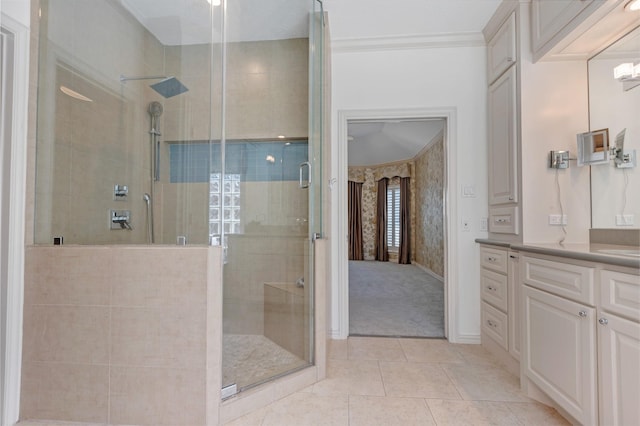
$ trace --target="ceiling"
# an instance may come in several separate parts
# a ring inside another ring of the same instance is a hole
[[[220,6],[212,6],[205,0],[120,0],[121,4],[146,28],[163,44],[172,46],[210,43],[212,36],[212,22],[219,22]],[[312,4],[310,0],[233,0],[227,2],[226,19],[226,40],[230,42],[287,39],[308,37],[308,15]],[[213,33],[214,40],[221,40],[219,26],[214,26]],[[213,19],[210,7],[213,7]]]
[[[480,33],[502,0],[382,0],[323,0],[324,10],[328,11],[332,40],[357,38],[462,33]],[[352,139],[349,143],[349,165],[369,165],[411,159],[443,129],[444,120],[402,121],[390,121],[349,122],[348,132]],[[226,14],[226,41],[243,41],[272,40],[308,37],[308,14],[313,4],[312,0],[228,0]],[[214,38],[220,39],[220,32],[218,28],[211,29],[211,7],[207,0],[119,0],[162,44],[177,45],[209,43],[213,32]],[[213,22],[219,22],[220,7],[213,7]]]
[[[367,166],[411,159],[423,149],[443,130],[445,119],[426,119],[424,120],[404,120],[360,121],[348,123],[348,166]]]

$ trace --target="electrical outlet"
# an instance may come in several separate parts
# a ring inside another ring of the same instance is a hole
[[[549,220],[549,225],[560,226],[567,225],[567,215],[551,214],[550,214],[548,218]]]
[[[622,215],[618,214],[617,216],[616,214],[615,221],[617,226],[633,226],[634,224],[634,215],[632,214],[626,214]]]
[[[480,231],[488,231],[488,218],[486,217],[482,217],[480,220]]]
[[[470,228],[471,228],[470,224],[470,220],[467,218],[463,218],[462,221],[462,231],[465,232],[470,232]]]

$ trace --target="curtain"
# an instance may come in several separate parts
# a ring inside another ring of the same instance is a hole
[[[388,261],[389,258],[388,253],[386,229],[386,222],[387,224],[386,215],[387,205],[386,201],[387,195],[388,178],[383,178],[378,181],[377,195],[376,224],[376,260],[381,261]]]
[[[398,259],[398,263],[403,264],[411,264],[410,259],[411,255],[410,248],[410,178],[406,177],[402,177],[400,180],[400,234]]]
[[[362,188],[363,184],[359,182],[348,181],[348,213],[349,235],[349,260],[364,260],[363,245],[362,220]]]

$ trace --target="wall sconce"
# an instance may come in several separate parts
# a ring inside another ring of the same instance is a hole
[[[614,68],[614,79],[621,81],[640,81],[640,63],[634,65],[633,63],[622,63]]]
[[[630,63],[622,63],[614,68],[614,79],[622,83],[623,87],[623,91],[627,91],[635,87],[640,85],[640,63],[636,64]]]
[[[630,0],[625,6],[625,8],[629,11],[639,11],[640,9],[640,0]]]

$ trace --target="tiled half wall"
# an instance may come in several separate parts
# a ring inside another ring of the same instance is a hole
[[[23,363],[22,376],[21,419],[41,419],[109,424],[163,425],[176,424],[203,425],[206,421],[206,363],[207,315],[217,315],[207,305],[207,286],[219,286],[221,282],[207,282],[217,275],[207,272],[220,267],[220,249],[211,247],[139,246],[75,246],[63,247],[33,246],[26,249]]]

